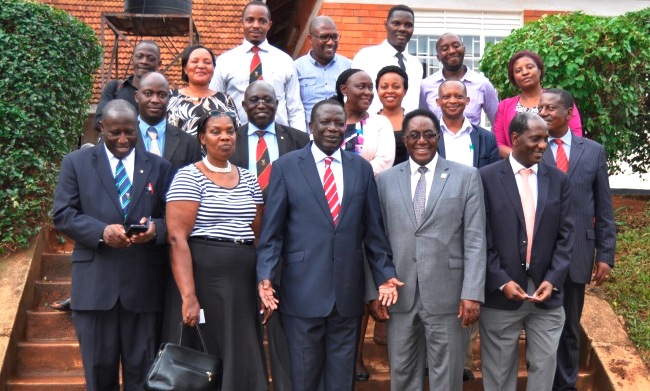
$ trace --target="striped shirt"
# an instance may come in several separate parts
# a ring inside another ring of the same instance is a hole
[[[203,236],[217,238],[242,239],[255,239],[251,226],[256,214],[256,205],[263,204],[262,194],[256,178],[245,168],[232,167],[239,170],[239,183],[233,188],[225,188],[217,185],[205,176],[196,166],[193,164],[180,169],[174,178],[167,195],[167,202],[180,201],[194,201],[200,203],[195,224],[190,236]]]

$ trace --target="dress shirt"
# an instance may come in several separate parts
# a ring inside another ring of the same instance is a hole
[[[425,174],[426,184],[425,209],[428,200],[434,179],[435,168],[436,168],[438,157],[437,152],[429,163],[424,166],[428,168],[428,170]],[[411,173],[411,199],[413,200],[415,193],[416,187],[421,175],[417,168],[422,167],[410,158],[409,159],[409,166]]]
[[[446,160],[457,162],[473,168],[474,151],[474,147],[471,140],[470,133],[474,129],[466,116],[460,130],[456,133],[450,131],[444,121],[442,119],[440,124],[444,141],[445,156]]]
[[[342,203],[343,198],[344,184],[343,172],[341,156],[341,150],[337,149],[332,155],[327,155],[317,147],[315,143],[312,142],[311,151],[314,158],[321,182],[324,186],[325,162],[325,158],[329,156],[333,157],[334,159],[330,165],[330,167],[334,176],[336,184],[339,203]]]
[[[330,63],[324,66],[319,63],[312,57],[311,52],[295,60],[294,64],[299,79],[301,100],[304,108],[307,128],[308,129],[312,107],[318,102],[336,95],[336,90],[335,86],[338,76],[344,71],[350,68],[352,62],[347,58],[336,54]]]
[[[132,185],[133,183],[134,170],[135,158],[135,148],[133,148],[129,154],[123,158],[122,157],[122,162],[126,170],[129,179]],[[111,172],[114,178],[117,165],[120,159],[116,158],[108,149],[104,143],[104,145],[106,154],[108,158],[111,169]]]
[[[567,129],[567,132],[561,137],[559,139],[562,140],[564,150],[568,161],[570,162],[570,155],[572,136],[571,137],[572,131],[569,129]],[[555,159],[557,159],[557,149],[558,147],[556,143],[551,140],[558,139],[556,138],[549,135],[548,140],[552,152]]]
[[[259,130],[265,131],[264,139],[267,145],[267,149],[269,154],[269,158],[271,163],[279,157],[279,150],[277,141],[277,137],[275,129],[275,122],[271,122],[265,129],[260,129],[250,122],[248,124],[248,152],[249,160],[248,171],[252,172],[257,178],[257,163],[256,159],[257,149],[257,145],[259,140],[259,136],[255,132]]]
[[[536,210],[538,199],[538,183],[537,178],[538,164],[535,164],[527,168],[532,169],[531,175],[529,175],[528,179],[532,194],[534,202],[535,210]],[[512,167],[514,172],[519,194],[521,195],[523,192],[522,188],[523,184],[523,178],[519,172],[521,169],[526,168],[522,165],[515,159],[511,153],[509,156],[510,163]]]
[[[481,111],[484,110],[490,122],[494,123],[495,117],[499,102],[496,90],[488,79],[481,74],[467,68],[467,72],[460,81],[467,87],[467,95],[471,100],[464,110],[464,114],[472,124],[479,126],[481,123]],[[439,119],[442,118],[442,111],[435,101],[438,98],[439,86],[446,80],[441,69],[423,80],[420,93],[420,108],[428,109],[433,112]]]
[[[291,57],[282,51],[274,47],[265,40],[259,45],[259,54],[262,64],[262,72],[263,80],[271,84],[274,88],[278,103],[275,119],[278,123],[305,131],[305,117],[300,95],[300,88],[296,71]],[[236,105],[241,123],[248,122],[247,114],[242,106],[245,91],[250,83],[249,65],[253,56],[252,48],[253,44],[245,40],[243,44],[228,51],[217,57],[215,69],[210,88],[220,92],[224,92],[232,98]]]
[[[156,124],[149,124],[144,121],[140,116],[138,116],[139,126],[143,142],[145,146],[146,151],[151,152],[151,144],[152,140],[147,131],[149,127],[153,126],[156,130],[158,134],[158,144],[160,152],[160,156],[163,156],[164,152],[165,138],[166,123],[167,124],[166,118]]]
[[[379,71],[384,67],[390,65],[398,66],[398,60],[396,56],[397,50],[385,40],[380,45],[372,46],[361,49],[354,58],[352,62],[352,68],[362,69],[369,75],[372,80],[374,85]],[[422,64],[416,57],[411,55],[405,51],[403,53],[409,87],[401,105],[407,113],[418,108],[420,88],[423,74],[423,68]],[[368,110],[369,113],[377,113],[383,107],[376,94]]]

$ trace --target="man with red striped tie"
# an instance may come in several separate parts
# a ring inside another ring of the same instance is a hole
[[[303,148],[280,157],[273,165],[257,254],[258,290],[266,313],[279,309],[286,334],[290,357],[292,391],[331,390],[352,391],[354,387],[355,348],[364,310],[365,288],[364,253],[381,301],[385,305],[395,304],[398,296],[397,287],[403,285],[397,278],[388,240],[385,233],[372,166],[359,155],[341,150],[346,120],[342,105],[332,99],[316,103],[311,113],[310,128],[314,141]],[[282,283],[277,293],[272,286],[280,256],[283,260],[281,275]]]

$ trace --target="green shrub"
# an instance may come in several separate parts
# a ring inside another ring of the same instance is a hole
[[[577,13],[548,16],[514,31],[506,38],[495,45],[488,45],[480,66],[481,71],[489,78],[500,93],[502,99],[520,93],[508,82],[507,65],[510,56],[520,50],[531,50],[539,54],[544,60],[546,69],[542,85],[547,88],[558,87],[568,90],[574,95],[581,117],[585,135],[604,145],[606,149],[612,171],[618,171],[619,167],[612,164],[624,161],[640,172],[647,172],[650,167],[649,91],[650,63],[650,8],[616,17],[598,17]]]
[[[100,64],[101,50],[94,32],[90,27],[62,11],[33,1],[15,0],[3,0],[0,9],[0,162],[0,252],[6,252],[25,245],[47,220],[61,159],[78,143],[92,91],[92,73]]]

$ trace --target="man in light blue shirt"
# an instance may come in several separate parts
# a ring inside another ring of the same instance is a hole
[[[305,112],[307,130],[312,107],[318,102],[336,94],[335,85],[337,79],[340,74],[351,67],[351,60],[336,54],[340,37],[334,22],[328,16],[318,16],[311,21],[309,28],[309,37],[312,48],[309,53],[297,59],[294,63],[299,79],[301,98]]]

